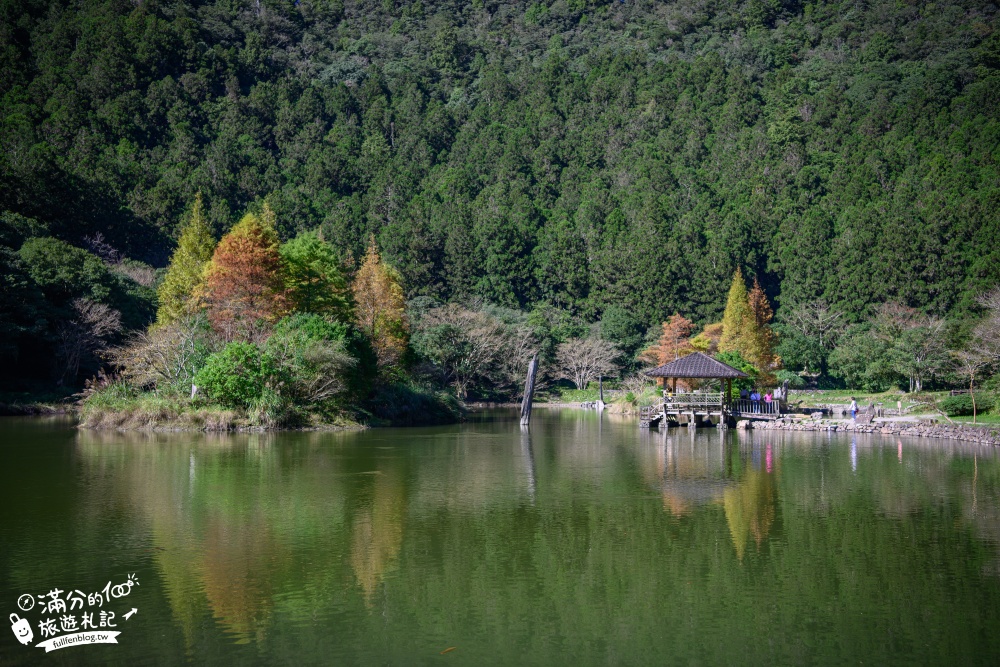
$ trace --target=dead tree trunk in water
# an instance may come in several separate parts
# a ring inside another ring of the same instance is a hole
[[[535,383],[535,379],[538,367],[537,353],[533,356],[529,365],[524,394],[522,401],[520,422],[521,426],[529,424],[532,406],[533,394]]]

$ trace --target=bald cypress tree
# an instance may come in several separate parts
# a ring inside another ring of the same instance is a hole
[[[382,261],[373,236],[371,237],[365,256],[354,278],[352,290],[356,306],[355,315],[358,326],[369,339],[376,354],[380,371],[392,370],[400,364],[408,342],[409,328],[405,313],[405,301],[400,277],[397,271]]]
[[[190,216],[182,230],[177,247],[172,256],[164,279],[157,292],[159,304],[157,314],[157,324],[162,325],[171,323],[189,313],[193,306],[192,295],[203,280],[204,270],[212,255],[216,244],[204,215],[202,197],[200,192],[195,199]]]
[[[764,292],[756,278],[752,290],[748,292],[741,271],[737,269],[730,288],[723,320],[723,331],[719,346],[719,352],[737,352],[760,372],[759,379],[765,386],[774,382],[773,372],[777,366],[777,359],[773,352],[777,339],[769,324],[773,316],[773,312]]]
[[[341,261],[333,247],[324,240],[318,232],[302,232],[294,239],[283,244],[279,250],[285,265],[285,277],[290,303],[294,310],[332,316],[341,322],[349,322],[353,314],[352,295],[345,278]]]
[[[777,343],[777,337],[769,325],[774,315],[766,295],[755,277],[753,287],[748,295],[748,302],[753,320],[749,323],[744,355],[761,373],[760,379],[765,384],[770,384],[774,382],[773,371],[777,370],[778,360],[774,352],[774,348]]]
[[[752,335],[754,316],[750,306],[748,294],[741,270],[737,267],[728,294],[727,302],[723,317],[723,329],[719,347],[720,352],[738,351],[747,359],[748,342]]]
[[[287,312],[288,302],[284,279],[284,264],[279,249],[279,240],[274,225],[274,214],[266,203],[260,216],[249,212],[221,239],[205,272],[204,299],[212,326],[228,339],[252,336],[261,323],[274,322]]]

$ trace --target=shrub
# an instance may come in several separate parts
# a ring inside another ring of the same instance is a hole
[[[719,352],[714,356],[717,360],[730,366],[747,374],[748,378],[736,379],[733,381],[733,385],[736,390],[751,389],[756,385],[759,373],[759,370],[743,357],[741,353],[737,351],[729,351],[725,352]]]
[[[321,404],[344,392],[347,388],[349,375],[357,361],[346,351],[343,326],[329,323],[315,315],[302,315],[282,320],[265,347],[266,351],[289,379],[288,388],[297,400],[307,404]]]
[[[938,403],[938,407],[949,416],[971,416],[973,413],[973,401],[971,396],[967,394],[950,396],[943,399]],[[996,404],[993,396],[986,394],[977,394],[975,398],[976,414],[983,414],[992,410]]]
[[[289,342],[300,340],[309,343],[315,353],[322,353],[314,361],[326,360],[323,365],[340,374],[346,385],[346,391],[356,396],[362,396],[367,394],[377,373],[377,362],[375,354],[368,340],[354,325],[328,319],[316,314],[302,313],[282,319],[277,325],[268,347],[272,348],[287,347]],[[342,358],[334,359],[332,353],[339,353]]]
[[[209,356],[205,364],[195,376],[194,382],[208,397],[228,407],[248,409],[253,405],[260,402],[266,389],[280,382],[273,360],[256,346],[246,342],[231,342],[222,351]]]

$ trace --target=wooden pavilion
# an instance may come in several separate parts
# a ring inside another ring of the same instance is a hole
[[[743,372],[700,352],[696,352],[671,362],[646,371],[647,376],[656,378],[663,391],[663,402],[644,409],[640,416],[640,423],[647,426],[670,422],[680,423],[684,421],[692,427],[699,422],[715,420],[725,422],[735,417],[744,417],[756,419],[772,419],[777,417],[779,412],[777,401],[766,404],[761,401],[748,401],[735,399],[732,390],[732,380],[749,377]],[[697,390],[687,393],[677,391],[677,379],[719,380],[725,389],[717,392]]]

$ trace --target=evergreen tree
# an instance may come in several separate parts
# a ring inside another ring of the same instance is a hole
[[[341,322],[349,322],[352,318],[351,297],[338,255],[332,246],[323,240],[318,232],[302,232],[294,239],[281,245],[280,253],[284,263],[286,284],[290,305],[293,310],[328,315]]]
[[[157,292],[159,305],[157,313],[157,325],[168,324],[180,318],[192,309],[192,296],[203,281],[206,265],[211,259],[216,244],[204,215],[202,197],[199,193],[195,199],[190,217],[182,231],[165,276]]]

